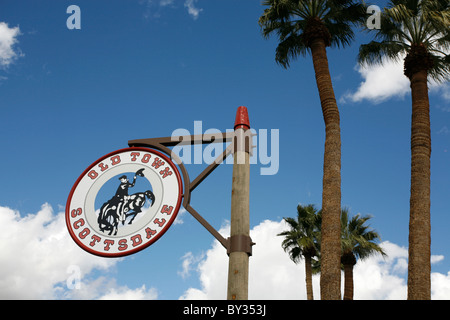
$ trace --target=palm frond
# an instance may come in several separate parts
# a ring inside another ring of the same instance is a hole
[[[343,253],[351,253],[356,257],[354,258],[364,259],[374,254],[380,253],[383,257],[386,255],[383,249],[379,246],[378,242],[381,240],[379,234],[366,223],[372,218],[368,215],[362,216],[358,214],[349,219],[349,213],[347,207],[341,210],[341,245]]]
[[[327,31],[322,34],[329,34],[330,39],[326,39],[326,45],[330,45],[336,47],[344,47],[349,45],[354,39],[354,33],[352,27],[357,25],[361,25],[366,17],[365,5],[356,0],[310,0],[306,1],[292,0],[264,0],[263,5],[267,7],[258,21],[262,31],[262,35],[267,38],[274,34],[278,37],[279,43],[276,52],[276,62],[285,68],[289,67],[290,61],[295,60],[298,56],[307,54],[309,44],[303,35],[311,33],[305,31],[311,30],[312,24],[309,24],[310,21],[318,21]]]
[[[445,81],[449,78],[450,72],[447,56],[450,52],[450,4],[448,0],[391,0],[387,8],[385,8],[381,15],[381,28],[375,32],[374,36],[375,40],[360,46],[358,61],[361,63],[374,64],[382,63],[385,58],[397,60],[407,56],[413,47],[421,46],[425,47],[432,62],[431,64],[423,64],[427,69],[429,77],[439,82]]]
[[[288,253],[290,257],[295,263],[299,262],[303,255],[308,254],[314,256],[318,251],[319,245],[317,244],[318,234],[321,231],[317,224],[320,220],[318,217],[317,210],[314,205],[309,205],[305,206],[297,205],[297,214],[296,218],[288,217],[283,218],[288,225],[289,229],[278,234],[278,236],[284,237],[281,245],[284,251]]]

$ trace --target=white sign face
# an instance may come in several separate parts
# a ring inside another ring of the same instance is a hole
[[[144,148],[137,148],[133,147],[112,152],[93,163],[77,180],[70,193],[66,206],[66,223],[71,236],[80,247],[93,254],[106,257],[116,257],[128,255],[144,249],[153,243],[164,234],[176,218],[182,200],[182,181],[178,169],[167,156],[155,150]]]

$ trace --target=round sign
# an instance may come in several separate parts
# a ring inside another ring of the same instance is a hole
[[[66,206],[66,223],[71,236],[80,247],[93,254],[106,257],[116,257],[128,255],[144,249],[153,243],[164,234],[176,218],[182,200],[182,181],[178,169],[167,156],[155,150],[144,148],[133,147],[119,150],[106,155],[101,158],[88,167],[78,179],[70,192]]]

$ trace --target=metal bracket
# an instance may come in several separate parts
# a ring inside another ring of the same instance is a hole
[[[242,145],[244,146],[244,150],[251,153],[252,149],[251,142],[251,137],[257,134],[248,134],[237,137],[234,131],[226,133],[180,136],[131,140],[127,142],[130,147],[150,147],[166,153],[179,167],[183,176],[184,183],[183,194],[183,207],[202,225],[218,240],[227,251],[228,255],[233,252],[245,252],[251,256],[254,243],[249,236],[241,235],[232,236],[226,239],[203,218],[190,204],[190,194],[207,176],[225,160],[227,156],[235,152],[241,141],[245,141]],[[189,175],[184,165],[179,157],[168,148],[169,146],[195,144],[218,143],[232,142],[220,155],[191,182]]]
[[[227,253],[229,255],[233,252],[244,252],[248,254],[250,257],[252,254],[252,246],[256,244],[251,240],[250,236],[242,235],[235,235],[228,238],[227,239],[228,242]]]

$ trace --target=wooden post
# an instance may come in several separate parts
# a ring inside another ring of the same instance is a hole
[[[229,257],[228,283],[227,300],[248,300],[249,257],[251,254],[251,247],[253,244],[250,239],[249,214],[249,197],[250,163],[249,161],[251,145],[251,138],[249,121],[246,107],[238,107],[234,129],[236,134],[234,142],[235,146],[232,182],[231,211],[231,219],[230,242],[228,251]]]

